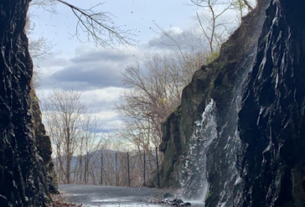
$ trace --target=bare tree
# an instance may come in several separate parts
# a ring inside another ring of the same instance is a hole
[[[198,69],[204,61],[209,52],[204,48],[208,47],[202,34],[197,31],[191,29],[183,31],[177,33],[173,32],[174,28],[165,29],[157,24],[155,24],[158,30],[154,32],[164,38],[153,39],[152,42],[158,44],[166,49],[169,49],[175,56],[177,60],[179,59],[180,64],[184,64],[186,68],[194,68],[194,67]]]
[[[241,23],[243,16],[254,9],[255,4],[256,0],[190,0],[190,2],[204,12],[202,14],[196,13],[199,27],[209,46],[210,54],[207,59],[208,63],[212,61],[219,56],[219,51],[220,46],[227,38],[230,34],[230,30],[226,27],[230,24],[234,24],[237,25]],[[236,10],[238,13],[238,18],[224,18],[227,13],[232,10]]]
[[[81,124],[82,116],[84,113],[84,105],[80,101],[80,93],[75,91],[55,91],[52,95],[46,102],[44,105],[45,109],[45,119],[46,123],[47,131],[51,138],[52,142],[54,146],[55,158],[55,165],[60,181],[64,183],[71,183],[71,166],[72,158],[78,151],[79,145],[82,137],[80,126],[81,128]]]
[[[190,82],[193,72],[198,69],[201,64],[202,66],[202,59],[201,55],[196,56],[192,55],[188,55],[184,54],[185,61],[181,61],[179,56],[161,54],[147,55],[145,61],[127,67],[123,74],[123,80],[128,89],[121,96],[121,102],[117,104],[116,109],[127,118],[124,121],[124,127],[121,132],[121,135],[136,145],[139,151],[149,151],[160,144],[162,135],[161,128],[161,122],[170,115],[180,103],[182,88],[184,87]]]
[[[55,166],[59,179],[59,183],[83,183],[96,182],[96,174],[93,163],[97,156],[99,151],[105,143],[103,137],[97,133],[99,130],[99,121],[98,116],[95,115],[80,101],[81,95],[78,91],[69,90],[71,91],[54,91],[48,99],[43,104],[45,109],[44,118],[47,131],[53,144],[53,150],[55,157]]]
[[[94,159],[97,155],[98,154],[98,150],[102,147],[102,138],[97,133],[98,130],[99,132],[98,124],[99,126],[98,117],[95,116],[87,113],[86,112],[87,115],[83,118],[81,126],[82,132],[80,148],[80,153],[83,154],[84,159],[84,174],[83,181],[84,183],[88,183],[90,179],[90,175],[93,180],[94,180],[94,169],[92,169],[92,163]]]
[[[211,53],[214,53],[215,51],[220,45],[223,41],[224,31],[225,33],[226,28],[226,24],[230,22],[228,22],[223,20],[220,21],[221,17],[229,10],[231,9],[233,4],[234,0],[189,0],[193,3],[192,4],[202,9],[207,12],[208,12],[208,16],[199,15],[199,13],[197,13],[197,19],[199,23],[201,31],[205,37],[209,44],[209,48]]]

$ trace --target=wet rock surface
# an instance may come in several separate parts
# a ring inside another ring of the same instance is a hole
[[[305,2],[300,0],[292,2],[278,0],[271,3],[266,12],[268,17],[264,26],[266,33],[260,40],[256,63],[250,75],[246,90],[243,96],[242,108],[239,114],[239,120],[240,137],[242,141],[241,168],[240,172],[244,181],[241,193],[236,198],[237,206],[279,206],[277,207],[292,206],[300,207],[305,206],[305,147],[305,118],[304,114],[305,104],[305,90],[304,86],[305,76],[305,30],[304,17]]]
[[[263,1],[259,3],[259,7],[245,17],[241,25],[233,34],[221,47],[219,58],[212,63],[197,70],[193,76],[191,83],[183,90],[181,105],[168,118],[162,125],[163,138],[159,149],[164,153],[164,161],[161,167],[161,186],[179,186],[181,182],[181,178],[180,174],[185,157],[187,153],[187,144],[192,136],[196,127],[195,122],[201,119],[202,113],[212,98],[217,102],[217,106],[220,110],[220,116],[230,116],[225,113],[229,110],[232,97],[236,89],[236,83],[247,68],[244,66],[247,61],[247,55],[252,57],[255,52],[258,40],[262,31],[262,26],[264,22],[266,4],[270,1]],[[223,119],[219,119],[219,126],[224,126]],[[252,62],[253,57],[247,62]]]
[[[189,202],[185,202],[181,199],[176,198],[172,199],[167,198],[163,199],[162,200],[160,203],[166,205],[181,207],[184,206],[191,206],[191,203]]]
[[[181,104],[163,125],[163,141],[159,148],[165,155],[164,162],[161,169],[161,186],[178,186],[182,179],[181,171],[188,150],[187,145],[196,127],[194,123],[201,118],[201,114],[212,98],[216,103],[218,112],[217,125],[217,137],[209,146],[207,150],[207,172],[208,190],[204,198],[206,202],[205,206],[212,207],[220,206],[225,207],[237,206],[244,207],[272,206],[283,207],[305,207],[305,138],[305,90],[304,86],[305,78],[305,25],[303,21],[305,17],[305,2],[301,0],[293,1],[276,0],[268,1],[261,0],[258,7],[245,18],[241,26],[221,48],[220,57],[210,65],[204,66],[194,74],[192,82],[184,89]]]
[[[11,0],[9,1],[0,1],[0,8],[0,70],[1,77],[0,86],[0,131],[1,135],[0,140],[0,206],[3,207],[11,206],[15,207],[32,206],[42,207],[47,205],[49,198],[49,186],[47,182],[48,173],[45,167],[45,161],[37,152],[35,135],[33,131],[33,114],[31,110],[30,95],[31,88],[30,83],[32,75],[33,65],[28,50],[28,41],[24,32],[24,28],[26,21],[26,13],[28,8],[29,0]]]

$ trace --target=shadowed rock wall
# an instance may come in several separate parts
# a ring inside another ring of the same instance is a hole
[[[264,26],[266,33],[260,40],[256,63],[250,75],[246,90],[243,96],[242,107],[239,113],[239,129],[242,142],[241,175],[244,181],[242,192],[237,198],[237,206],[257,207],[256,206],[305,207],[305,84],[305,26],[304,22],[305,16],[305,2],[301,0],[292,1],[274,0],[266,12],[268,17]]]
[[[47,182],[47,173],[45,168],[44,161],[38,154],[35,144],[35,138],[33,132],[32,114],[30,108],[30,93],[31,89],[30,84],[33,65],[28,50],[28,40],[23,30],[26,20],[26,13],[28,8],[29,0],[11,0],[7,1],[0,1],[0,78],[0,155],[0,207],[13,206],[19,207],[26,206],[46,206],[48,201],[49,189]]]

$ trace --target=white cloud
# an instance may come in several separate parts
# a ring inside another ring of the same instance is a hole
[[[44,89],[48,89],[53,88],[66,90],[71,89],[84,91],[88,90],[92,90],[110,87],[123,87],[121,79],[123,78],[121,74],[127,65],[131,64],[142,57],[143,53],[139,49],[134,47],[114,49],[113,50],[99,49],[82,46],[77,48],[76,49],[73,58],[65,57],[61,54],[56,54],[50,55],[40,62],[40,70],[42,75],[41,88]]]
[[[173,35],[178,34],[179,34],[183,33],[183,30],[181,28],[177,27],[172,27],[169,29],[169,33]]]

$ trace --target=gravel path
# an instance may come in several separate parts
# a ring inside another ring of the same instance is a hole
[[[79,185],[67,184],[65,185],[59,185],[59,189],[64,195],[70,203],[82,203],[86,207],[163,207],[167,205],[154,204],[149,201],[153,201],[151,200],[159,201],[161,200],[165,192],[171,192],[168,190],[157,189],[151,188],[145,188],[147,187],[137,188],[117,187],[111,186],[89,185]],[[191,201],[193,207],[203,207],[204,204],[196,202]]]
[[[67,198],[69,202],[76,203],[81,203],[85,206],[96,207],[102,206],[104,207],[108,206],[114,207],[118,206],[123,207],[130,207],[134,206],[139,207],[159,207],[163,205],[159,205],[148,203],[152,199],[161,198],[164,192],[163,190],[148,188],[133,188],[117,187],[109,186],[87,185],[74,185],[70,184],[68,185],[60,185],[59,189]]]

